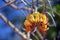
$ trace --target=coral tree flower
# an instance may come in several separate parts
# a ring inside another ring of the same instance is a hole
[[[26,31],[27,32],[31,31],[31,28],[29,28],[33,25],[27,20],[25,20],[24,24],[26,28],[25,32]]]
[[[38,31],[41,32],[44,34],[49,29],[47,26],[48,25],[48,19],[45,14],[42,13],[39,13],[39,12],[33,12],[32,14],[30,14],[26,18],[25,22],[24,22],[24,25],[25,25],[25,30],[26,32],[32,32],[34,29],[39,24]],[[39,23],[40,23],[40,24]]]
[[[27,32],[31,31],[29,32],[33,31],[33,30],[40,20],[39,19],[40,14],[39,16],[40,13],[38,12],[33,12],[33,13],[27,16],[25,21],[24,24],[26,28],[25,32],[26,31]]]
[[[45,14],[42,14],[41,12],[40,17],[40,26],[38,27],[38,31],[43,32],[41,33],[46,34],[46,31],[50,28],[46,26],[49,24],[48,23],[48,19]]]

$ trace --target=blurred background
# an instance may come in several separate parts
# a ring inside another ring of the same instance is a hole
[[[24,23],[24,21],[27,14],[24,14],[27,13],[25,10],[17,10],[11,7],[11,6],[7,6],[1,9],[0,9],[0,13],[1,13],[19,29],[25,25],[23,24]],[[50,29],[48,30],[47,36],[48,40],[60,40],[60,16],[57,16],[60,15],[60,0],[51,0],[51,5],[52,5],[52,8],[56,10],[57,14],[55,13],[54,21],[55,20],[57,26],[56,27],[50,27]],[[6,24],[2,19],[0,19],[0,40],[22,40],[20,36],[16,34],[9,26],[9,25]],[[4,2],[4,0],[0,0],[0,7],[4,6],[6,4],[6,2]],[[37,11],[42,12],[43,9],[41,8]],[[22,4],[19,4],[20,7],[24,6],[23,2]],[[17,0],[18,3],[20,0]],[[31,0],[28,0],[29,3]],[[57,14],[59,14],[57,15]]]

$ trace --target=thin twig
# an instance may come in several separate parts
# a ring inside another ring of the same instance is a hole
[[[26,6],[27,4],[24,0],[21,0]]]
[[[52,16],[55,17],[54,12],[53,14],[52,7],[50,1],[51,0],[47,0],[49,4],[51,12],[52,12]]]
[[[54,19],[50,13],[49,12],[45,12],[51,17],[53,24],[50,25],[49,23],[49,26],[55,26],[56,28],[56,24]]]
[[[9,5],[15,9],[19,8],[14,4],[13,3]],[[7,0],[4,1],[7,3],[14,2],[17,3],[15,1],[11,1],[11,0],[8,2],[7,1]],[[21,3],[22,3],[22,2],[21,1]]]
[[[38,40],[39,40],[39,39],[34,33],[30,33]]]
[[[36,31],[39,36],[41,40],[43,40],[43,36],[37,31],[39,30]]]
[[[30,36],[30,32],[27,32],[27,40],[31,40]]]
[[[0,8],[1,9],[15,2],[10,2],[1,7]]]
[[[27,5],[32,5],[29,3],[25,0],[24,0]]]
[[[18,9],[16,10],[21,9],[22,9],[31,11],[32,9],[27,7],[25,8],[21,8],[15,5],[15,4],[22,3],[24,2],[14,2],[16,1],[9,3],[11,2],[9,2],[5,0],[5,2],[6,2],[8,3],[1,7],[0,8],[1,9],[7,6],[8,5],[9,5],[15,9]],[[37,0],[34,0],[33,3],[36,1]],[[28,3],[31,4],[32,4],[32,2]],[[27,6],[26,4],[24,7]],[[31,6],[33,5],[29,5]],[[25,0],[25,2],[26,2],[26,1]]]
[[[43,0],[44,5],[43,3],[44,7],[43,5],[44,11],[45,13],[47,11],[46,6],[46,0]]]
[[[21,4],[22,2],[10,2],[1,7],[0,8],[1,9],[9,5],[14,8],[17,9],[17,6],[15,4]],[[13,4],[14,3],[14,4]]]
[[[32,0],[32,7],[31,5],[32,9],[31,7],[33,13],[34,11],[34,0]]]
[[[36,36],[33,32],[29,34],[33,34],[31,35],[35,37],[35,39],[39,40],[37,36]],[[25,28],[22,28],[23,31],[25,31]]]
[[[52,9],[53,12],[56,13],[60,18],[60,15],[56,10]],[[50,9],[51,8],[47,7],[48,10],[50,10]]]

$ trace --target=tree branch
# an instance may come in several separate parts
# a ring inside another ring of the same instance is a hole
[[[43,4],[44,12],[48,11],[47,10],[46,5],[46,0],[43,0]]]
[[[10,2],[1,7],[0,8],[1,9],[15,2]]]
[[[50,1],[51,0],[47,0],[49,4],[51,12],[52,12],[52,16],[55,17],[54,13],[53,12],[52,7]]]
[[[0,18],[7,24],[19,35],[25,40],[27,39],[26,35],[21,32],[9,21],[7,19],[4,15],[0,13]]]

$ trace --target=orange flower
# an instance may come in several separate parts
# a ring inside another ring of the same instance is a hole
[[[41,12],[40,17],[40,23],[41,21],[39,28],[38,26],[38,31],[44,33],[42,34],[46,34],[46,31],[50,28],[47,27],[48,23],[48,19],[45,14],[42,14]]]
[[[25,27],[25,31],[28,32],[32,32],[34,29],[38,24],[40,21],[40,24],[38,28],[38,31],[44,33],[42,34],[46,33],[46,31],[50,28],[47,27],[48,23],[48,19],[45,14],[44,14],[37,12],[33,12],[33,13],[27,16],[26,19],[24,23]]]
[[[31,14],[27,16],[26,19],[27,20],[28,20],[32,23],[36,22],[35,21],[34,16]]]
[[[43,26],[45,27],[40,26],[38,27],[38,31],[43,33],[43,34],[50,28],[46,26],[48,25]]]
[[[28,27],[33,25],[27,20],[25,20],[24,24],[27,28]]]
[[[48,23],[48,19],[45,14],[42,14],[41,12],[40,17],[40,22],[44,22],[42,23],[47,24]]]
[[[31,28],[29,28],[33,25],[27,20],[25,20],[24,24],[26,28],[25,30],[26,32],[31,31]]]
[[[26,28],[26,32],[31,31],[35,28],[35,25],[37,25],[39,21],[39,17],[40,15],[39,14],[41,13],[37,12],[33,12],[33,13],[27,16],[25,21],[24,24]]]

